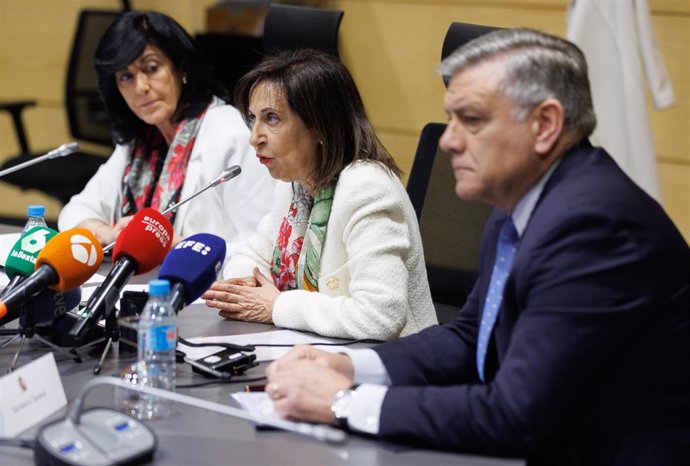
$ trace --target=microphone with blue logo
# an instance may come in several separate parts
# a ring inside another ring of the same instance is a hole
[[[171,284],[170,302],[174,310],[178,312],[197,299],[215,282],[224,262],[226,253],[226,245],[223,239],[215,235],[203,233],[199,233],[186,238],[175,246],[166,257],[159,271],[159,278],[168,280]]]

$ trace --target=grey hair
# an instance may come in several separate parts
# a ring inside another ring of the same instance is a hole
[[[501,90],[516,106],[515,118],[519,121],[524,120],[532,109],[548,98],[553,98],[559,101],[564,109],[565,127],[578,133],[581,138],[588,137],[596,126],[596,118],[593,107],[586,60],[581,50],[574,44],[564,39],[527,28],[501,29],[481,36],[460,47],[444,60],[439,67],[439,72],[446,81],[459,72],[474,65],[496,59],[501,60],[503,71],[499,85]]]

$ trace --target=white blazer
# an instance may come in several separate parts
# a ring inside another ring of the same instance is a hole
[[[401,181],[376,162],[356,162],[342,171],[336,187],[321,260],[321,271],[318,282],[319,292],[296,290],[281,293],[274,305],[273,320],[277,326],[309,331],[332,337],[390,340],[416,332],[437,323],[426,274],[422,244],[415,213]],[[272,211],[261,221],[257,233],[233,253],[224,270],[224,278],[250,276],[255,266],[270,278],[270,263],[279,228],[292,200],[292,184],[279,182]]]
[[[183,237],[202,232],[218,235],[228,242],[239,241],[252,234],[261,219],[270,209],[275,182],[257,160],[255,152],[249,143],[249,131],[237,110],[228,104],[209,109],[205,115],[190,157],[180,198],[182,200],[203,187],[229,166],[238,165],[243,169],[240,175],[218,187],[210,189],[178,209],[174,224],[174,232]],[[96,218],[108,223],[114,222],[121,204],[120,187],[124,170],[132,150],[132,145],[118,145],[106,163],[100,167],[81,193],[75,195],[59,214],[58,225],[60,230],[72,228],[85,219]]]

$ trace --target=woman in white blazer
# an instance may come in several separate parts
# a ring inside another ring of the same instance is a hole
[[[254,162],[254,152],[249,143],[249,133],[238,111],[220,99],[227,93],[213,79],[209,68],[194,48],[191,37],[172,19],[159,13],[128,12],[118,17],[99,42],[95,56],[100,92],[105,101],[117,145],[115,151],[79,194],[75,195],[60,213],[58,224],[61,230],[79,226],[92,230],[102,244],[112,243],[137,211],[145,207],[152,207],[162,211],[205,186],[230,165],[241,165],[241,176],[205,193],[168,215],[174,226],[175,242],[186,236],[202,232],[219,235],[229,242],[238,241],[254,232],[260,219],[268,210],[274,181]]]
[[[422,245],[415,213],[399,178],[400,170],[374,133],[355,84],[346,68],[335,58],[311,49],[283,53],[267,58],[240,80],[235,91],[235,102],[251,129],[251,142],[261,164],[265,165],[272,177],[287,182],[278,184],[270,213],[263,218],[256,233],[232,252],[224,271],[224,280],[216,282],[204,296],[208,306],[219,309],[222,317],[273,323],[278,326],[309,331],[332,337],[391,340],[437,323],[426,276]]]

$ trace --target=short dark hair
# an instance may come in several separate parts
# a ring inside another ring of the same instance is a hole
[[[258,83],[276,84],[282,91],[290,108],[298,115],[308,129],[314,132],[321,143],[319,157],[313,176],[314,188],[318,190],[336,181],[341,171],[354,160],[371,160],[379,162],[397,176],[402,172],[377,137],[368,118],[359,92],[347,68],[333,56],[311,49],[281,52],[265,58],[237,82],[233,100],[248,124],[250,94]]]
[[[178,121],[198,115],[208,104],[214,95],[227,100],[229,94],[213,77],[211,66],[196,49],[192,37],[173,19],[161,13],[131,11],[122,14],[112,23],[99,41],[95,54],[95,66],[98,76],[99,91],[108,112],[112,127],[113,137],[116,143],[125,143],[144,133],[148,125],[137,117],[130,109],[119,92],[115,77],[115,73],[130,65],[143,51],[147,45],[156,46],[170,59],[175,69],[185,75],[187,83],[183,86],[174,119]]]

